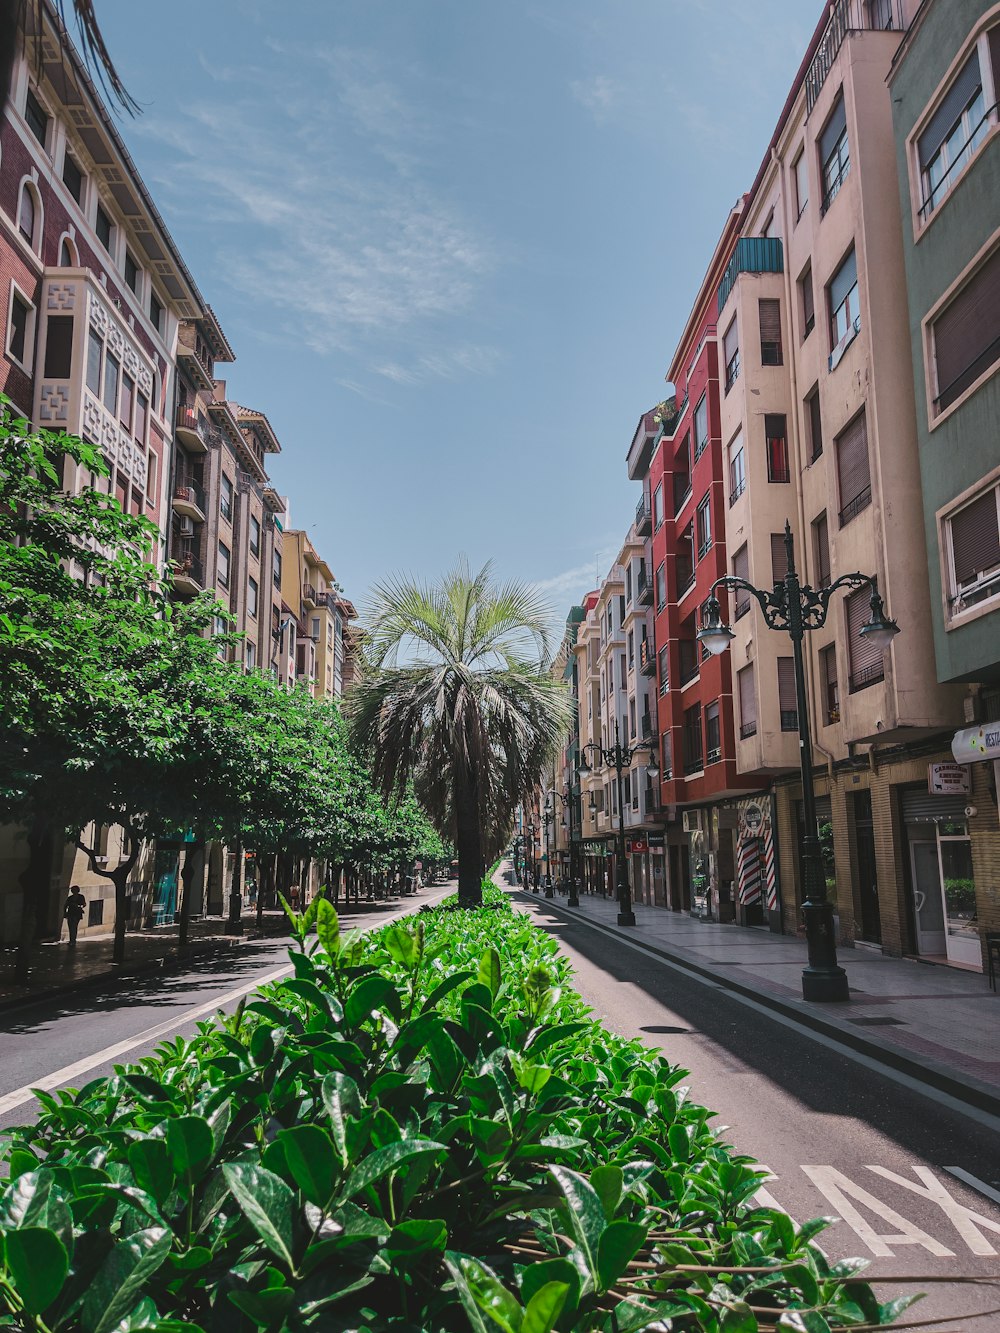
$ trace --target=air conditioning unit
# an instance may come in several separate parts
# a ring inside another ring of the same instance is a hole
[[[682,816],[682,827],[685,832],[699,832],[703,831],[704,811],[695,809],[693,810],[684,810]]]
[[[195,535],[195,522],[190,516],[182,516],[180,520],[178,532],[181,537],[190,537]]]

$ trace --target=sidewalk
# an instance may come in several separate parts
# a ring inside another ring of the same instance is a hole
[[[801,938],[699,920],[664,909],[635,904],[636,928],[617,927],[618,901],[584,894],[579,909],[570,909],[560,894],[552,900],[519,891],[523,896],[567,918],[582,921],[603,934],[624,936],[683,968],[753,1000],[897,1070],[979,1108],[1000,1116],[1000,996],[990,990],[985,975],[904,959],[890,958],[863,947],[839,949],[838,960],[848,974],[852,999],[844,1004],[807,1003],[801,999],[800,973],[807,960],[805,940]]]

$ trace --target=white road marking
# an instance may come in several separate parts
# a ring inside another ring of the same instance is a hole
[[[974,1175],[960,1167],[942,1167],[945,1171],[978,1192],[1000,1205],[1000,1192]]]
[[[868,1165],[868,1170],[939,1206],[954,1226],[973,1254],[984,1256],[996,1255],[996,1251],[980,1233],[980,1227],[1000,1235],[1000,1224],[974,1212],[954,1199],[943,1185],[927,1167],[914,1165],[912,1169],[924,1182],[922,1186],[882,1166]]]
[[[72,1064],[42,1076],[31,1084],[17,1089],[0,1098],[0,1116],[31,1100],[35,1089],[50,1091],[73,1081],[81,1074],[101,1065],[112,1061],[134,1049],[209,1014],[215,1013],[229,1002],[240,998],[269,982],[280,979],[294,971],[290,965],[258,976],[244,985],[218,995],[207,1001],[146,1030],[94,1053]]]
[[[894,1257],[890,1245],[919,1245],[938,1258],[954,1257],[954,1252],[838,1171],[828,1166],[805,1166],[801,1168],[876,1257]],[[850,1201],[851,1197],[889,1224],[898,1228],[897,1232],[885,1234],[877,1233]]]

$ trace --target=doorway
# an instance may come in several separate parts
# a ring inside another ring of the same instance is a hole
[[[868,789],[850,794],[857,863],[857,898],[860,914],[860,939],[877,945],[882,942],[871,794]]]
[[[910,840],[911,889],[914,913],[915,946],[917,954],[927,956],[941,956],[946,954],[946,936],[937,842],[923,838]]]

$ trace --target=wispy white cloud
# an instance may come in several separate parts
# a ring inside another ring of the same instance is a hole
[[[604,121],[619,99],[619,89],[612,79],[603,73],[584,80],[573,80],[570,84],[570,90],[575,100],[591,112],[597,120]]]

